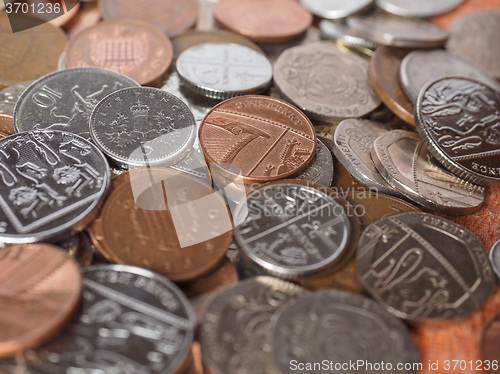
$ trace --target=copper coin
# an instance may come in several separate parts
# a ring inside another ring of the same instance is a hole
[[[2,51],[2,56],[0,60],[0,89],[24,81],[36,79],[58,69],[58,60],[60,55],[63,51],[66,44],[66,39],[64,33],[59,29],[49,24],[45,24],[19,32],[13,33],[10,25],[9,18],[14,22],[22,22],[29,17],[2,14],[0,17],[0,44]]]
[[[57,27],[61,27],[67,24],[68,23],[78,14],[80,6],[80,2],[76,1],[74,6],[65,13],[62,15],[49,21],[50,24]],[[35,4],[36,6],[40,6],[36,4],[44,3],[53,3],[53,0],[29,0],[29,3]],[[68,5],[66,5],[66,10],[68,7]],[[64,3],[66,2],[62,1],[64,5]]]
[[[497,362],[500,362],[500,312],[497,312],[483,327],[480,346],[483,359],[489,361],[490,367],[489,369],[483,368],[491,374],[500,374],[500,369]],[[496,365],[492,366],[491,363],[496,363]],[[484,361],[485,366],[487,361]]]
[[[57,247],[47,244],[27,244],[10,246],[0,251],[0,300],[1,305],[0,322],[0,356],[7,356],[33,347],[53,337],[65,327],[72,317],[78,304],[82,287],[82,280],[78,264],[67,254]]]
[[[69,38],[73,37],[80,32],[85,29],[95,25],[101,20],[101,14],[98,7],[97,2],[82,2],[77,15],[64,25],[64,29]]]
[[[187,282],[205,274],[215,268],[222,259],[231,241],[232,231],[227,208],[221,196],[213,193],[211,187],[191,176],[168,169],[134,169],[129,172],[130,183],[126,183],[126,177],[120,176],[121,182],[115,185],[98,218],[90,228],[91,239],[102,254],[117,263],[143,267],[161,274],[176,282]]]
[[[115,20],[103,22],[86,29],[77,35],[69,42],[65,51],[65,60],[67,68],[76,67],[95,66],[117,71],[131,78],[142,85],[159,85],[171,65],[173,57],[173,48],[168,38],[156,28],[149,24],[133,20]]]
[[[220,0],[216,5],[214,9],[214,15],[216,19],[223,27],[256,41],[262,42],[277,43],[284,42],[296,39],[305,33],[313,21],[312,15],[296,1],[284,0]]]
[[[408,98],[404,92],[399,82],[399,74],[402,61],[407,54],[411,52],[411,49],[406,49],[383,46],[381,46],[376,49],[375,53],[372,57],[369,68],[369,77],[374,89],[380,98],[391,111],[408,124],[415,126],[413,111],[414,111],[414,104]]]
[[[13,115],[9,114],[0,113],[0,131],[9,135],[15,133],[13,122]]]
[[[10,135],[0,131],[0,139],[3,139],[7,137],[8,136]]]
[[[160,1],[156,0],[101,0],[99,3],[101,11],[105,19],[132,19],[149,23],[157,28],[170,37],[177,35],[193,27],[196,23],[198,12],[198,2],[195,0],[164,0]]]
[[[440,25],[442,27],[448,28],[457,18],[464,14],[473,12],[477,10],[500,8],[500,2],[497,0],[469,0],[464,2],[461,6],[450,12],[430,19],[433,23]]]
[[[314,157],[316,149],[316,136],[312,123],[303,113],[291,105],[281,100],[263,96],[249,95],[226,100],[212,108],[203,120],[199,130],[200,143],[208,163],[215,164],[230,175],[240,175],[245,183],[262,182],[280,179],[296,175],[305,169]]]

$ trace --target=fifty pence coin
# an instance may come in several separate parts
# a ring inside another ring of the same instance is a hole
[[[297,285],[271,277],[262,276],[243,281],[218,293],[208,304],[201,324],[200,339],[203,361],[211,373],[248,373],[271,374],[277,373],[277,369],[273,363],[272,350],[272,336],[271,321],[274,314],[288,302],[305,293],[305,289]]]
[[[110,176],[109,167],[103,155],[93,144],[78,136],[61,131],[46,130],[42,131],[29,131],[13,135],[0,141],[0,174],[4,183],[0,186],[0,242],[30,242],[56,239],[72,231],[79,231],[88,225],[95,217],[108,187]]]
[[[326,146],[321,140],[317,139],[316,153],[314,157],[309,165],[306,170],[299,175],[295,177],[295,179],[306,180],[311,182],[320,184],[328,187],[332,185],[334,173],[334,164],[332,154]]]
[[[365,230],[359,243],[356,260],[358,274],[366,290],[392,313],[401,318],[412,320],[431,320],[456,319],[466,317],[481,306],[494,289],[495,278],[484,247],[479,239],[466,229],[448,220],[427,213],[404,213],[383,219],[371,225]]]
[[[498,312],[492,316],[487,323],[483,326],[480,341],[480,348],[482,357],[486,365],[487,361],[491,366],[488,372],[491,374],[500,374],[500,370],[499,366],[494,364],[500,362],[500,354],[498,350],[500,343],[500,312]]]
[[[156,165],[166,165],[174,163],[186,155],[192,146],[196,136],[196,125],[194,117],[188,106],[181,100],[169,93],[155,88],[138,87],[122,89],[111,94],[99,102],[92,112],[90,120],[90,127],[92,139],[109,158],[120,167]]]
[[[363,58],[350,51],[341,49],[329,42],[317,42],[288,49],[281,54],[274,67],[274,82],[280,93],[312,118],[325,121],[363,116],[375,110],[381,102],[371,86],[367,73],[369,62]]]
[[[176,63],[176,68],[183,84],[192,91],[207,97],[224,100],[231,97],[249,94],[260,94],[270,86],[272,79],[273,69],[268,59],[261,53],[249,47],[231,43],[206,43],[189,48],[181,53]]]
[[[302,5],[313,14],[319,17],[329,19],[335,19],[344,18],[367,9],[372,6],[374,0],[301,0]]]
[[[26,353],[30,373],[37,374],[45,373],[60,374],[74,372],[131,373],[138,374],[165,374],[176,373],[188,356],[193,340],[195,324],[195,315],[187,299],[177,287],[165,278],[150,271],[136,267],[116,265],[99,265],[88,267],[82,270],[84,287],[81,310],[66,330],[55,339],[43,347]]]
[[[500,240],[494,244],[489,253],[490,262],[491,262],[493,269],[495,272],[498,278],[500,279]]]
[[[405,92],[412,102],[416,103],[420,90],[428,83],[444,77],[460,77],[471,78],[489,86],[500,92],[500,83],[493,77],[477,66],[461,58],[441,49],[434,50],[421,50],[413,51],[404,58],[401,64],[400,73],[400,81]]]
[[[467,78],[442,78],[429,84],[421,90],[416,107],[416,119],[418,132],[431,153],[444,165],[450,170],[462,178],[477,183],[483,184],[487,181],[500,181],[500,112],[500,92],[494,90],[480,82]]]
[[[466,181],[451,173],[435,160],[416,133],[400,130],[395,130],[382,135],[373,142],[371,155],[376,168],[385,179],[401,193],[412,201],[421,206],[428,209],[448,214],[470,214],[480,209],[484,202],[485,194],[484,188]]]
[[[404,0],[377,0],[377,6],[382,9],[388,12],[405,17],[413,17],[428,18],[449,12],[461,5],[465,0],[442,0],[438,1],[430,0],[422,0],[417,2]]]
[[[82,288],[79,264],[60,248],[47,244],[24,244],[9,246],[0,250],[0,297],[2,301],[2,306],[0,318],[0,357],[22,352],[28,349],[43,343],[59,333],[71,319],[77,308]]]
[[[418,372],[412,368],[420,361],[417,349],[407,328],[402,321],[390,314],[379,304],[364,296],[340,290],[322,290],[302,296],[281,309],[273,319],[273,334],[272,347],[273,357],[280,373],[287,374],[297,373],[293,365],[311,363],[327,363],[328,368],[322,366],[322,370],[314,370],[313,373],[343,373],[348,371],[334,369],[348,366],[353,362],[371,362],[375,358],[386,365],[408,367],[412,369],[397,370],[399,373],[414,374]],[[362,368],[360,372],[371,372]]]
[[[90,67],[86,68],[74,68],[52,73],[41,78],[28,87],[20,97],[17,103],[14,115],[14,125],[17,132],[33,130],[62,130],[79,135],[87,140],[91,140],[89,125],[90,116],[97,103],[109,94],[123,88],[139,86],[136,82],[119,73],[101,68]]]

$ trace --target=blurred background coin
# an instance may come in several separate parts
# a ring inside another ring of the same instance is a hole
[[[449,12],[461,5],[465,0],[442,0],[438,1],[428,0],[423,0],[416,2],[401,0],[377,0],[377,6],[386,11],[398,15],[408,17],[413,17],[428,18]]]
[[[483,360],[487,360],[491,363],[488,372],[492,374],[500,374],[500,368],[496,364],[500,359],[500,354],[497,348],[500,343],[500,312],[495,313],[483,327],[481,335],[480,348]]]
[[[26,88],[34,82],[31,80],[12,85],[0,91],[0,113],[7,114],[13,116],[16,103],[19,98]],[[13,132],[13,126],[12,129]]]
[[[500,281],[500,240],[494,244],[489,253],[490,261],[494,270],[496,274]]]
[[[369,8],[373,5],[373,0],[300,0],[302,5],[313,14],[319,17],[327,19],[335,19],[344,18],[359,12],[361,12]]]
[[[353,50],[361,49],[371,54],[377,48],[378,44],[371,41],[357,34],[351,29],[347,25],[344,21],[321,20],[319,23],[319,28],[321,32],[321,39],[326,40],[335,40],[340,42],[346,46],[355,49]]]

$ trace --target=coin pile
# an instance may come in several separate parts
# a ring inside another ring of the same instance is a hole
[[[261,374],[372,372],[418,373],[426,370],[412,335],[426,321],[462,320],[480,309],[496,288],[500,274],[500,240],[489,252],[475,234],[452,220],[481,211],[492,189],[500,180],[500,52],[496,38],[500,31],[500,8],[464,14],[447,30],[425,19],[460,8],[462,0],[408,2],[401,0],[187,0],[85,0],[63,18],[14,34],[8,24],[23,16],[0,14],[0,39],[5,51],[0,70],[0,373]],[[498,309],[479,337],[486,370],[498,374],[499,313]]]

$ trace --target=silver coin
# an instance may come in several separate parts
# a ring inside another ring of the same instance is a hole
[[[500,241],[499,239],[492,247],[489,253],[489,256],[492,267],[498,278],[500,281]]]
[[[335,19],[344,18],[367,9],[373,5],[373,0],[300,0],[302,5],[313,14],[319,17],[329,19]]]
[[[331,153],[324,143],[317,139],[317,144],[315,156],[305,171],[299,175],[294,179],[307,180],[311,182],[316,183],[329,187],[333,183],[334,167],[333,158]]]
[[[122,88],[139,86],[137,83],[122,74],[105,69],[94,67],[74,68],[57,71],[44,76],[36,81],[25,90],[18,100],[14,114],[14,126],[17,132],[46,129],[67,131],[81,136],[87,140],[91,140],[89,125],[90,115],[97,103],[109,94]]]
[[[191,148],[196,137],[196,125],[194,117],[188,106],[180,99],[164,91],[154,88],[140,87],[123,89],[109,95],[97,104],[91,115],[90,124],[92,138],[101,150],[115,163],[120,167],[156,165],[169,165],[177,162],[183,158]]]
[[[340,40],[344,44],[349,47],[370,49],[371,50],[375,50],[378,46],[378,44],[366,39],[352,31],[344,22],[327,20],[321,20],[319,24],[319,28],[321,32],[321,39],[326,40]]]
[[[371,225],[365,230],[359,243],[356,261],[357,273],[366,290],[392,313],[401,318],[413,320],[448,319],[463,318],[479,308],[492,292],[495,284],[495,277],[485,249],[480,240],[466,229],[451,221],[430,214],[413,212],[401,214],[385,218]]]
[[[430,83],[421,90],[416,105],[416,127],[425,144],[434,157],[448,169],[462,178],[475,183],[484,184],[488,181],[500,181],[500,92],[494,90],[480,82],[467,78],[443,78]]]
[[[14,113],[15,106],[19,98],[26,88],[31,85],[34,81],[26,81],[24,82],[18,83],[8,87],[0,91],[0,113],[3,113],[13,115]]]
[[[271,320],[276,311],[290,301],[306,292],[303,288],[294,284],[271,277],[257,277],[240,282],[223,290],[216,295],[207,306],[201,325],[200,334],[200,340],[204,363],[211,372],[225,374],[243,373],[276,374],[277,370],[273,363],[271,349],[272,339]]]
[[[65,60],[65,52],[63,51],[60,56],[59,60],[58,61],[58,70],[63,70],[67,68],[67,66]]]
[[[39,349],[26,353],[31,373],[57,374],[70,373],[89,373],[172,374],[177,372],[189,353],[193,339],[196,317],[189,302],[177,286],[165,278],[147,270],[135,267],[119,265],[98,265],[82,269],[84,287],[81,310],[65,331],[52,341]]]
[[[382,135],[374,141],[372,151],[372,159],[377,169],[384,178],[410,200],[425,208],[447,214],[470,214],[480,209],[484,203],[485,195],[484,188],[468,182],[458,177],[447,170],[434,159],[416,133],[400,130],[395,130]]]
[[[442,49],[436,49],[434,50],[419,50],[409,53],[403,60],[400,69],[400,79],[402,87],[409,98],[412,102],[416,102],[420,91],[426,84],[439,78],[448,77],[465,77],[474,79],[500,91],[500,84],[496,79],[473,64]]]
[[[380,136],[390,131],[389,127],[381,123],[368,120],[352,119],[348,119],[341,122],[337,127],[334,134],[333,151],[339,161],[355,179],[364,185],[375,191],[395,196],[401,197],[401,193],[386,182],[377,170],[371,159],[370,152],[371,144]]]
[[[461,5],[465,0],[441,0],[437,1],[433,0],[407,1],[409,0],[377,0],[377,6],[386,11],[400,16],[411,17],[428,18],[449,12]]]
[[[65,132],[47,130],[43,131],[30,131],[12,135],[0,141],[0,175],[3,182],[0,186],[0,241],[10,243],[32,242],[44,240],[54,240],[76,229],[82,230],[95,216],[109,184],[110,174],[108,165],[103,155],[93,144],[78,136]]]
[[[419,361],[419,355],[408,329],[400,320],[389,313],[380,305],[367,297],[349,292],[337,290],[321,290],[299,298],[280,310],[274,320],[273,329],[273,356],[280,373],[285,374],[312,372],[310,373],[348,373],[351,366],[353,373],[372,373],[380,370],[370,370],[365,364],[384,363],[385,367],[379,371],[387,374],[400,365],[405,369],[398,369],[397,373],[412,374],[418,372],[415,368]],[[311,364],[311,370],[297,370],[299,363],[303,365]],[[321,364],[320,368],[314,368],[314,364]],[[352,367],[352,362],[362,366]]]
[[[176,62],[176,69],[184,85],[193,91],[214,99],[226,99],[241,95],[262,93],[271,85],[273,71],[271,63],[263,54],[246,46],[230,43],[207,43],[194,46],[182,52]]]
[[[274,82],[281,94],[312,118],[325,121],[363,116],[373,111],[380,105],[381,101],[374,91],[368,78],[368,61],[352,52],[337,48],[333,43],[325,42],[317,42],[311,44],[290,48],[281,54],[274,67]]]
[[[371,14],[360,16],[352,16],[347,19],[347,23],[350,28],[376,43],[383,45],[411,48],[417,48],[440,47],[445,43],[449,35],[448,31],[432,23],[422,20],[413,18],[401,17],[382,12],[376,12]]]
[[[348,247],[351,232],[349,219],[344,208],[326,189],[322,191],[303,182],[290,180],[265,185],[249,193],[244,201],[237,206],[234,213],[235,221],[241,223],[234,228],[235,239],[245,255],[271,273],[283,278],[295,278],[313,274],[333,267],[343,259]]]

